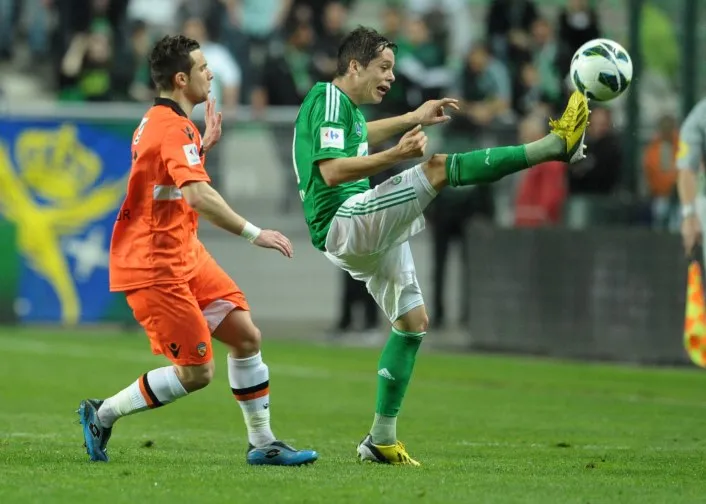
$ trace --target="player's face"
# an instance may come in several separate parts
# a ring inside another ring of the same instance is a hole
[[[185,95],[189,98],[192,103],[196,104],[204,102],[208,99],[213,75],[207,65],[206,59],[200,49],[191,52],[191,58],[194,63],[191,69],[188,83],[185,90]]]
[[[371,61],[368,66],[360,71],[360,82],[364,89],[363,97],[366,103],[376,104],[380,103],[389,90],[395,79],[393,72],[393,68],[395,63],[395,55],[391,49],[385,48],[378,57]]]

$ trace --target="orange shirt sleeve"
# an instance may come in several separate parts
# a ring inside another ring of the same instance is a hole
[[[161,153],[164,164],[169,174],[179,188],[189,182],[203,181],[210,182],[210,178],[206,172],[204,166],[204,160],[200,155],[200,147],[195,141],[193,137],[188,135],[185,125],[175,125],[167,130],[162,142]]]

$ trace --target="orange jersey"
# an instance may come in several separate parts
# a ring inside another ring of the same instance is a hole
[[[202,139],[197,129],[178,105],[171,100],[158,98],[142,120],[133,137],[132,148],[132,165],[125,199],[114,226],[111,242],[109,274],[111,291],[126,291],[161,284],[181,283],[190,280],[200,263],[209,255],[197,238],[198,214],[190,207],[182,196],[181,187],[188,182],[211,181],[204,168],[205,159],[201,153]]]

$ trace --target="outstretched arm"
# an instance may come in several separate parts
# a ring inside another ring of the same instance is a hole
[[[275,249],[288,257],[292,257],[292,246],[288,239],[276,231],[262,230],[246,221],[243,217],[233,211],[218,192],[209,185],[210,179],[197,152],[197,148],[186,134],[182,124],[176,123],[173,127],[169,128],[163,138],[161,151],[162,159],[169,174],[189,205],[201,215],[215,225],[232,233],[247,238],[250,242],[262,247]]]
[[[427,142],[427,138],[419,124],[403,136],[397,145],[382,152],[369,156],[328,158],[319,160],[319,168],[325,183],[329,186],[335,186],[342,183],[355,181],[375,175],[384,171],[400,161],[422,157],[424,154]]]
[[[236,235],[245,237],[252,243],[261,247],[274,249],[291,258],[293,254],[291,242],[283,235],[278,232],[270,230],[262,230],[251,224],[247,220],[230,208],[220,194],[205,181],[188,182],[181,187],[182,193],[187,203],[201,215],[215,225]]]
[[[397,153],[397,146],[369,156],[362,156],[346,158],[339,158],[327,159],[319,161],[319,168],[325,183],[330,187],[336,186],[343,183],[359,180],[373,176],[386,170],[402,160]]]
[[[367,123],[368,135],[368,142],[372,145],[381,143],[396,135],[417,125],[425,126],[439,124],[449,121],[451,117],[445,114],[444,107],[450,107],[458,111],[458,100],[449,98],[444,98],[439,100],[430,100],[426,102],[414,111],[398,116],[370,122]]]
[[[398,116],[367,122],[368,138],[369,144],[374,145],[379,144],[393,137],[401,132],[411,128],[420,123],[418,121],[415,122],[414,112],[408,112],[408,113]]]

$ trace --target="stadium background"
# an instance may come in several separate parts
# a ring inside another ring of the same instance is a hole
[[[378,345],[387,332],[380,321],[355,310],[351,324],[341,315],[351,298],[344,278],[310,247],[287,160],[291,125],[301,93],[316,79],[325,77],[341,31],[362,23],[390,32],[400,44],[397,90],[372,117],[408,110],[425,98],[449,94],[477,104],[501,103],[499,113],[459,116],[448,128],[430,131],[434,150],[467,150],[521,140],[523,124],[532,135],[531,119],[545,120],[560,105],[567,90],[562,63],[586,37],[605,36],[621,42],[635,58],[635,80],[627,95],[611,104],[588,144],[596,156],[578,168],[547,167],[545,181],[529,180],[525,173],[479,191],[456,191],[429,210],[429,229],[414,241],[415,258],[435,329],[430,345],[665,363],[686,362],[681,345],[686,265],[679,248],[678,217],[672,167],[675,130],[685,111],[706,91],[706,64],[697,57],[706,40],[695,28],[706,21],[706,10],[694,0],[504,1],[322,1],[37,0],[0,0],[0,240],[0,321],[5,325],[86,326],[93,330],[117,324],[133,330],[131,315],[122,298],[107,293],[107,246],[129,166],[129,138],[152,95],[145,69],[144,51],[159,34],[184,29],[210,39],[209,52],[225,117],[224,136],[208,165],[215,184],[235,209],[260,226],[280,229],[293,239],[297,256],[290,262],[260,251],[203,223],[202,240],[246,292],[266,337],[289,337]],[[442,301],[434,300],[443,249],[451,242]],[[491,58],[479,57],[484,41]],[[549,191],[549,200],[532,196]],[[277,10],[291,3],[287,15]]]
[[[583,8],[577,0],[403,0],[395,12],[378,0],[347,0],[350,11],[328,6],[329,23],[319,21],[327,0],[293,0],[296,15],[270,34],[280,0],[0,0],[0,503],[153,502],[393,503],[582,504],[702,504],[704,497],[703,370],[687,364],[682,342],[686,264],[680,245],[673,167],[675,123],[697,99],[706,93],[705,35],[706,9],[699,0],[601,0]],[[429,228],[411,243],[432,320],[400,418],[398,434],[423,465],[419,471],[355,464],[355,446],[369,424],[376,392],[378,349],[389,330],[364,300],[348,321],[343,307],[353,306],[361,291],[310,247],[292,181],[289,137],[299,95],[312,81],[312,58],[323,72],[338,40],[321,26],[343,18],[345,28],[362,22],[399,35],[397,82],[382,106],[368,111],[371,117],[408,110],[424,98],[447,93],[476,103],[444,129],[429,130],[434,150],[465,150],[530,138],[562,98],[566,56],[585,36],[603,35],[624,43],[635,60],[636,78],[627,96],[611,104],[612,118],[594,107],[588,161],[570,171],[563,165],[543,166],[484,189],[445,192],[428,213]],[[122,297],[107,293],[107,244],[129,169],[129,137],[150,102],[144,54],[159,32],[178,30],[186,15],[190,32],[199,32],[202,17],[224,47],[208,47],[226,117],[224,137],[207,164],[216,186],[236,209],[258,225],[281,229],[293,239],[296,257],[291,262],[202,223],[201,239],[246,292],[264,337],[263,354],[271,373],[273,428],[288,442],[320,451],[316,466],[294,471],[245,465],[246,431],[228,385],[223,345],[215,344],[216,377],[210,387],[172,405],[121,420],[110,441],[110,464],[88,464],[74,410],[83,397],[106,397],[166,360],[151,354]],[[463,69],[472,42],[489,41],[497,60],[486,60],[475,43],[473,69]],[[442,253],[451,244],[441,302],[434,299]],[[533,15],[520,15],[531,3],[549,23],[530,23]],[[532,49],[507,51],[509,39]]]

